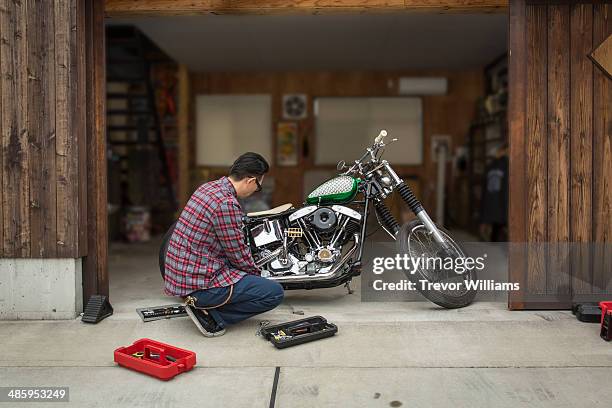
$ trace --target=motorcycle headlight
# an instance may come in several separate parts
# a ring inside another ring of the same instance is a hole
[[[381,177],[380,176],[380,180],[383,185],[387,186],[391,186],[391,178],[389,176],[385,175]]]

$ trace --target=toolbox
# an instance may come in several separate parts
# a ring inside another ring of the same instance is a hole
[[[599,303],[601,310],[601,329],[600,334],[601,338],[607,341],[612,340],[612,301],[603,301]]]
[[[572,311],[578,320],[583,322],[596,323],[600,322],[601,320],[602,311],[597,303],[577,303],[572,306]]]
[[[598,303],[601,310],[601,315],[600,322],[603,322],[604,318],[608,311],[612,311],[612,301],[602,301]]]
[[[339,331],[335,324],[329,323],[326,319],[321,316],[314,316],[302,319],[265,327],[261,329],[261,333],[264,338],[272,343],[276,348],[281,349],[316,340],[333,336]]]
[[[171,345],[145,338],[136,341],[131,345],[117,348],[114,352],[114,361],[121,366],[135,370],[155,377],[165,381],[170,379],[183,372],[191,370],[196,362],[196,355],[194,352],[176,347]]]
[[[187,315],[184,305],[178,304],[170,304],[161,306],[141,308],[136,309],[137,313],[145,323],[156,320],[172,318],[177,317],[186,317]]]

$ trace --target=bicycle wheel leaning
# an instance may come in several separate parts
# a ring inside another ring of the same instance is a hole
[[[397,244],[400,254],[407,254],[412,258],[422,258],[421,266],[413,271],[404,270],[408,279],[415,284],[415,288],[426,298],[439,306],[450,309],[465,307],[472,303],[478,290],[466,287],[465,281],[476,281],[477,277],[475,267],[458,274],[454,268],[448,269],[441,265],[451,257],[453,266],[457,264],[456,259],[467,257],[465,250],[442,228],[438,227],[441,234],[448,245],[448,249],[444,250],[440,244],[434,240],[423,224],[418,219],[402,225],[398,234]],[[434,262],[438,258],[441,262]]]

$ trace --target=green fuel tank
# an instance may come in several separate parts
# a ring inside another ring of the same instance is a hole
[[[344,204],[353,200],[356,195],[358,190],[358,186],[361,181],[360,179],[346,175],[341,175],[326,181],[314,189],[307,197],[306,202],[310,204],[320,204],[324,205],[331,204]]]

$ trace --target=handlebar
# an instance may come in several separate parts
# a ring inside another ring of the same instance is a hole
[[[383,141],[384,137],[388,136],[387,135],[387,131],[383,129],[384,130],[381,130],[379,134],[375,139],[375,144],[377,144]]]
[[[376,162],[377,160],[376,156],[381,148],[385,146],[398,140],[397,138],[392,139],[389,143],[385,144],[383,139],[387,136],[388,132],[383,129],[375,139],[372,146],[367,148],[365,152],[360,159],[356,160],[352,166],[345,172],[342,174],[349,174],[354,172],[358,169],[361,170],[361,166],[363,161],[369,156],[371,157],[371,161]]]

